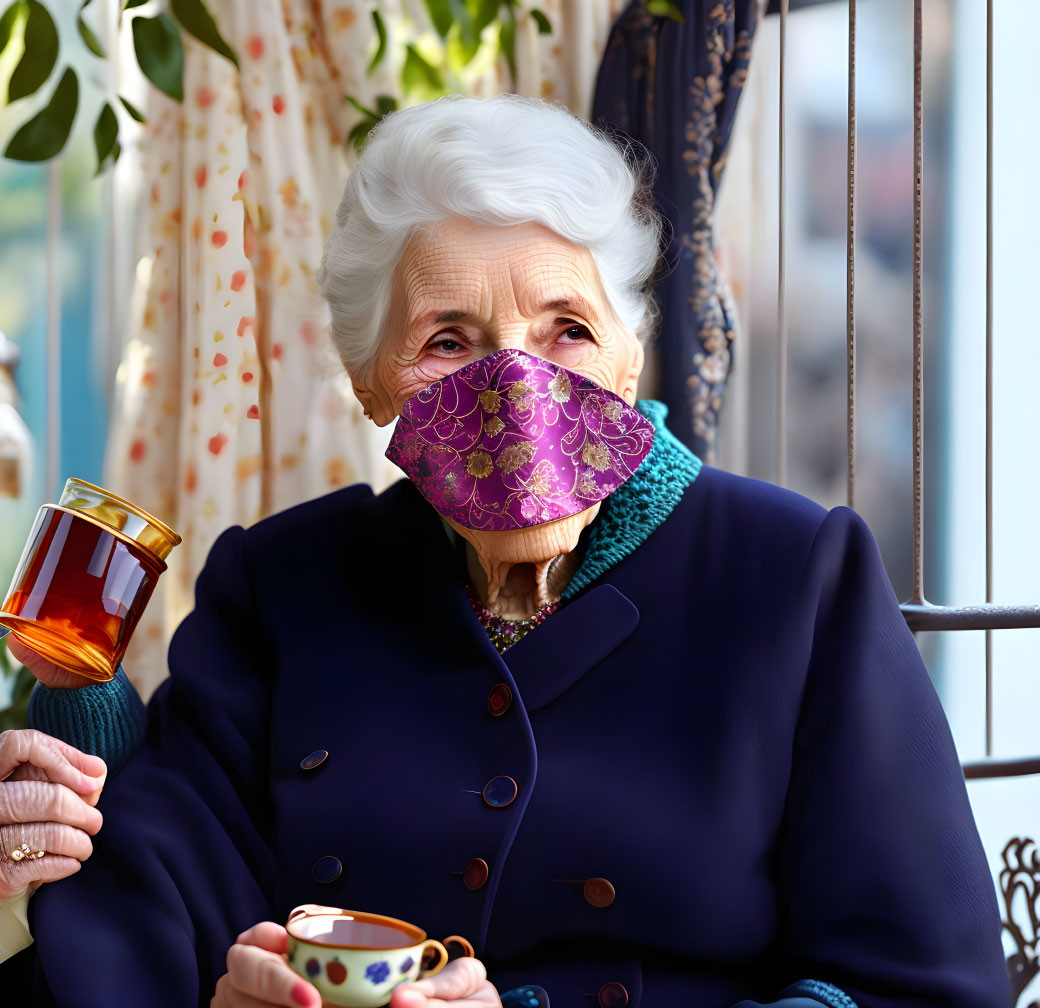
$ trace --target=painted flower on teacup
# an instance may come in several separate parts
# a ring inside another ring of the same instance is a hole
[[[448,962],[448,953],[441,943],[428,938],[420,928],[394,918],[315,905],[304,905],[293,910],[287,922],[289,966],[316,987],[325,1003],[346,1008],[379,1008],[387,1003],[394,988],[399,984],[434,975]],[[472,946],[464,939],[454,936],[444,941],[462,943],[464,954],[473,955]]]

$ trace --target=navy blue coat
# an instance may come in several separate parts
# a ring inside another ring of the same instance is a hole
[[[670,516],[647,541],[500,658],[466,602],[463,568],[435,513],[406,481],[377,497],[366,487],[347,488],[220,537],[198,581],[195,607],[170,646],[171,676],[150,704],[148,744],[106,790],[94,855],[77,876],[44,888],[33,900],[33,926],[43,967],[57,1002],[71,1008],[207,1005],[236,934],[261,919],[283,921],[294,905],[315,902],[403,917],[437,937],[455,933],[470,937],[500,991],[528,982],[547,988],[554,1008],[590,1008],[604,983],[622,983],[634,1008],[725,1008],[744,998],[770,1001],[789,983],[809,976],[841,986],[863,1008],[1008,1008],[995,897],[946,721],[864,522],[846,508],[829,512],[792,493],[706,467]],[[518,782],[515,802],[490,808],[480,792],[500,774]],[[591,905],[580,881],[607,878],[617,894],[609,907]],[[503,682],[514,700],[502,717],[489,714],[487,694]],[[471,891],[461,874],[474,857],[490,866],[485,885]],[[299,765],[315,749],[330,754],[316,770]]]

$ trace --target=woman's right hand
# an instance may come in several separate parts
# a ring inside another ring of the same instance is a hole
[[[104,762],[98,757],[86,754],[59,740],[31,729],[5,731],[0,736],[0,899],[12,898],[45,882],[58,880],[75,873],[92,852],[91,836],[97,833],[102,823],[102,815],[95,807],[107,774]],[[46,851],[43,857],[12,859],[10,854],[24,845],[28,845],[31,852]]]
[[[320,1008],[322,1000],[316,988],[304,980],[289,967],[285,956],[288,938],[286,928],[270,921],[257,924],[241,934],[228,952],[227,961],[228,972],[218,981],[210,1008]]]
[[[46,687],[51,688],[75,689],[94,684],[93,680],[57,665],[36,652],[12,634],[8,634],[7,639],[9,652],[32,672],[36,679]]]

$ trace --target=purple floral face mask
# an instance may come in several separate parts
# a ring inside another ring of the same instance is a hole
[[[651,449],[654,431],[650,422],[618,396],[578,374],[520,350],[505,349],[468,364],[413,396],[404,406],[386,454],[408,476],[438,512],[468,529],[497,531],[518,529],[572,516],[603,500],[629,479]]]

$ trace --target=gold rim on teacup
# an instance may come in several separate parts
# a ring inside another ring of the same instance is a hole
[[[349,912],[339,908],[309,904],[295,908],[291,913],[286,926],[287,931],[296,941],[325,948],[382,951],[411,947],[425,941],[428,937],[423,930],[405,921],[387,916],[362,912]],[[293,930],[293,925],[314,917],[334,917],[386,927],[401,932],[411,940],[395,946],[381,946],[320,942],[308,937],[302,937]],[[462,946],[462,957],[473,957],[475,953],[472,945],[464,936],[450,935],[443,939],[442,944],[446,946],[450,943]]]
[[[389,951],[397,949],[408,948],[423,942],[427,939],[426,933],[416,926],[395,918],[371,913],[346,911],[342,909],[309,904],[298,907],[291,913],[285,929],[296,941],[324,948],[379,951]],[[402,933],[403,940],[400,944],[387,946],[360,944],[343,944],[320,941],[296,933],[292,928],[307,919],[316,917],[331,917],[384,927]]]

